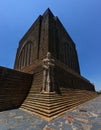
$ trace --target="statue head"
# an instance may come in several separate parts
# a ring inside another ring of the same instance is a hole
[[[51,53],[49,51],[47,54],[47,58],[50,59],[51,57]]]

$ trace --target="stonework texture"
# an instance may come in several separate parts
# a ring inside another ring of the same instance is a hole
[[[60,87],[74,88],[81,89],[85,89],[94,91],[94,87],[88,80],[84,78],[80,75],[80,71],[77,53],[75,44],[66,31],[62,24],[56,16],[54,16],[50,10],[51,9],[47,9],[45,13],[41,16],[41,14],[31,27],[21,40],[19,43],[19,47],[18,48],[16,57],[15,62],[14,69],[24,72],[30,73],[34,74],[36,70],[40,67],[42,67],[42,61],[45,57],[46,58],[48,52],[52,53],[51,54],[51,56],[55,61],[56,66],[55,66],[53,71],[55,72],[50,75],[56,76],[55,77],[55,83],[54,81],[55,90],[58,89],[57,86]],[[43,74],[42,77],[40,78],[43,78]]]
[[[77,52],[76,47],[73,41],[58,18],[58,17],[54,16],[50,10],[51,9],[47,9],[44,14],[39,16],[33,24],[20,41],[18,47],[17,51],[13,70],[2,67],[0,67],[0,85],[1,89],[0,94],[0,110],[4,110],[22,106],[21,107],[22,109],[26,109],[31,112],[36,113],[43,116],[47,116],[48,119],[56,114],[59,114],[64,111],[81,103],[83,103],[91,99],[96,97],[94,85],[85,78],[81,76]],[[79,95],[81,98],[81,100],[78,100]],[[58,108],[56,108],[56,104],[58,104]],[[72,101],[70,95],[68,94],[72,95]],[[69,103],[67,102],[69,99]],[[85,92],[85,96],[84,93],[82,93]],[[59,112],[56,111],[59,110]]]
[[[9,109],[19,107],[22,103],[27,95],[31,85],[33,76],[30,74],[28,74],[20,72],[10,69],[2,67],[0,67],[0,111]]]

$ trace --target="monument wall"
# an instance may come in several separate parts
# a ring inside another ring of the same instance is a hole
[[[55,90],[56,88],[58,92],[60,88],[75,89],[86,90],[91,91],[95,91],[94,85],[91,83],[86,79],[78,74],[74,72],[64,65],[59,63],[59,65],[57,62],[54,72],[54,82]]]
[[[2,67],[0,67],[0,111],[3,110],[19,107],[27,95],[31,86],[32,81],[33,77],[31,74],[28,74],[17,71],[10,69]]]
[[[43,16],[39,16],[38,18],[31,27],[21,40],[20,39],[19,45],[17,50],[15,62],[14,69],[22,71],[27,67],[30,66],[36,62],[36,60],[40,61],[41,60],[45,57],[48,51],[48,47],[49,37],[48,33],[49,27],[49,18],[47,14],[43,14]]]
[[[52,56],[57,59],[59,60],[66,65],[71,69],[80,74],[80,71],[78,59],[76,48],[76,47],[73,41],[70,37],[68,33],[66,31],[64,27],[58,18],[52,15],[52,14],[50,15],[49,26],[50,24],[49,29],[49,52],[51,52]]]
[[[52,12],[48,9],[47,9],[44,14],[39,16],[38,18],[31,27],[21,40],[19,43],[18,49],[17,51],[14,69],[17,70],[28,73],[33,74],[35,75],[37,70],[37,73],[40,73],[40,70],[38,70],[39,67],[43,69],[42,67],[43,65],[43,59],[47,59],[48,62],[49,59],[45,58],[47,57],[47,53],[50,52],[51,54],[51,58],[55,60],[54,75],[50,72],[50,83],[53,78],[54,78],[55,84],[55,88],[58,89],[61,87],[72,88],[82,89],[91,90],[93,91],[94,90],[93,86],[94,87],[90,82],[81,76],[77,52],[75,44],[62,24],[58,18],[52,14]],[[38,80],[33,79],[33,83],[35,82],[36,85],[35,86],[39,87],[37,84]],[[42,80],[43,79],[43,75],[39,76]],[[48,70],[50,68],[47,62],[47,66]],[[57,62],[59,61],[59,63],[57,66]],[[42,88],[42,83],[40,85]],[[48,75],[46,78],[47,79]],[[62,67],[61,65],[62,63]]]
[[[18,46],[15,62],[14,69],[19,70],[23,69],[25,67],[30,65],[35,61],[38,59],[39,55],[39,47],[40,37],[41,23],[40,24],[41,20],[41,15],[34,23],[32,26],[20,41],[19,44],[19,48]]]

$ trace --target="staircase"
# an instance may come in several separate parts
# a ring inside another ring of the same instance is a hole
[[[51,93],[46,93],[42,94],[38,92],[40,92],[39,88],[32,87],[27,97],[21,106],[21,110],[22,109],[31,113],[35,115],[37,115],[48,121],[49,121],[59,116],[68,110],[75,107],[88,101],[98,96],[97,95],[95,92],[93,92],[85,90],[69,89],[63,88],[59,89],[61,90],[61,94]]]

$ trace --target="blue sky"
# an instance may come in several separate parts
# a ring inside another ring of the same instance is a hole
[[[101,0],[49,0],[15,0],[17,1],[11,0],[1,0],[0,3],[0,66],[4,66],[9,68],[13,68],[14,61],[16,53],[16,50],[18,46],[18,42],[36,19],[39,15],[39,14],[43,14],[44,11],[49,7],[56,16],[58,16],[64,26],[76,45],[78,53],[81,72],[81,74],[95,84],[96,90],[101,90],[101,38]]]

